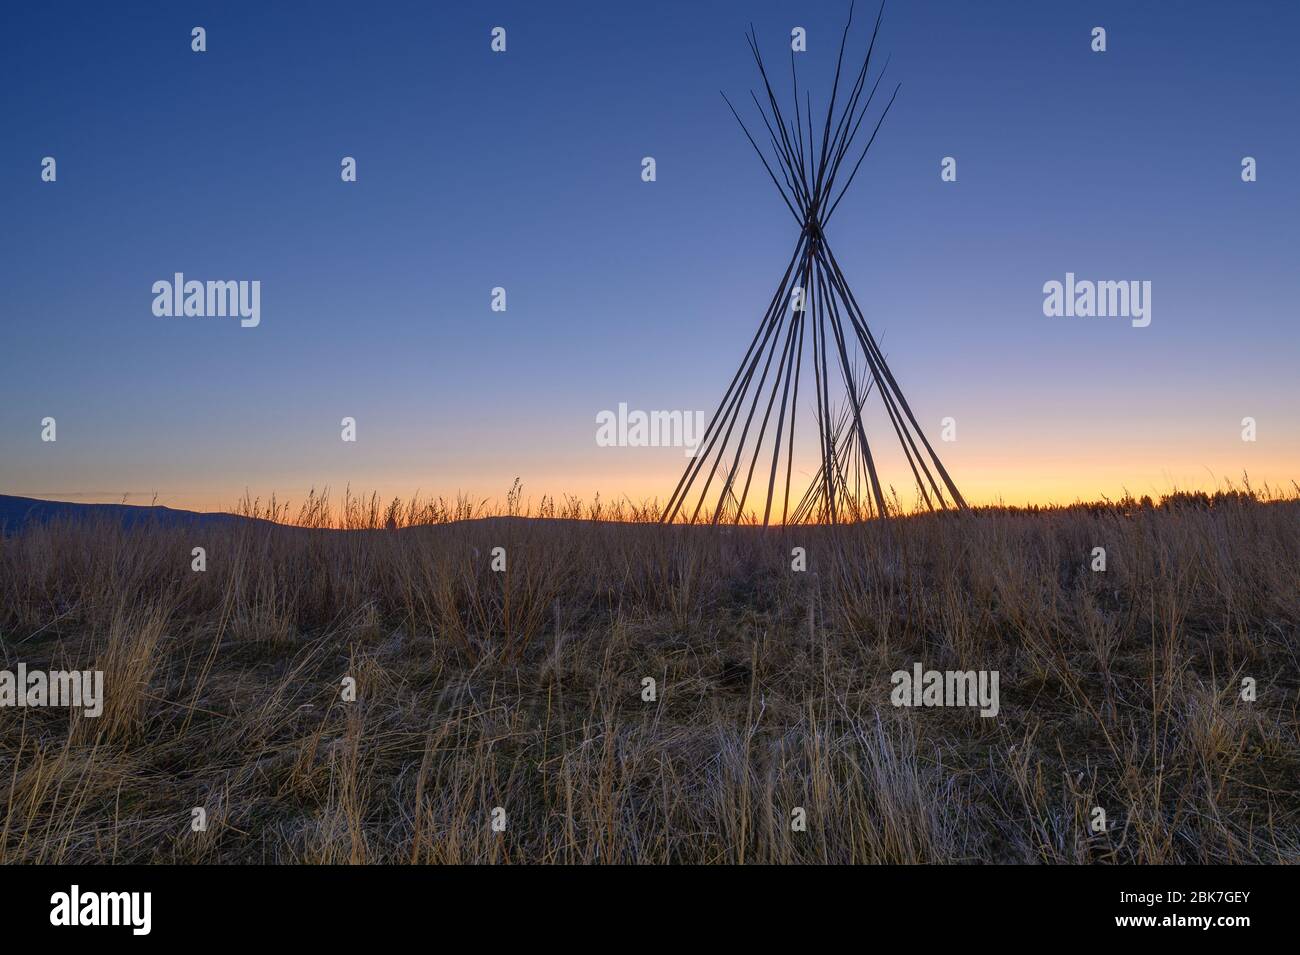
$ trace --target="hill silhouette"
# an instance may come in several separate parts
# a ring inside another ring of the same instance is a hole
[[[242,523],[257,520],[225,512],[198,512],[151,505],[106,504],[53,501],[6,495],[0,495],[0,532],[9,533],[17,532],[30,523],[44,523],[55,520],[90,521],[102,521],[129,526],[152,524],[168,527],[196,524],[210,526]]]

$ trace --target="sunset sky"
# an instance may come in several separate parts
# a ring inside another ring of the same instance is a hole
[[[244,494],[300,499],[310,487],[500,498],[518,475],[526,494],[666,500],[686,461],[681,449],[598,447],[596,414],[619,407],[714,411],[793,250],[797,229],[718,92],[740,105],[757,79],[742,36],[752,20],[766,56],[787,66],[791,27],[808,29],[800,76],[823,109],[847,3],[327,4],[220,3],[26,4],[8,11],[0,62],[7,98],[0,175],[5,290],[0,342],[0,494],[227,510]],[[969,502],[1044,503],[1215,486],[1227,479],[1286,485],[1300,477],[1300,176],[1300,80],[1293,49],[1300,7],[1273,3],[893,2],[878,42],[901,92],[827,236],[916,415]],[[191,279],[261,281],[261,325],[242,329],[237,318],[155,317],[151,285],[179,271]],[[1152,324],[1135,329],[1126,318],[1045,318],[1043,283],[1078,278],[1152,282]],[[864,49],[876,5],[860,2],[850,51]],[[905,464],[886,455],[885,476],[910,501]],[[340,181],[341,157],[357,158],[358,182]],[[488,49],[493,26],[507,28],[507,53]],[[208,52],[191,52],[191,27],[206,27]],[[957,441],[938,443],[942,418],[956,418]],[[1106,27],[1108,52],[1091,52],[1092,27]],[[957,182],[940,181],[942,157],[957,158]],[[357,419],[357,442],[339,440],[342,417]],[[57,182],[40,181],[44,156],[57,158]],[[1241,181],[1244,156],[1257,158],[1258,182]],[[657,182],[641,181],[643,156],[656,158]],[[57,419],[57,442],[40,440],[44,417]],[[489,308],[494,286],[507,289],[507,311]],[[1256,419],[1257,441],[1241,440],[1243,417]],[[868,427],[889,427],[874,403]],[[795,469],[816,470],[811,447]]]

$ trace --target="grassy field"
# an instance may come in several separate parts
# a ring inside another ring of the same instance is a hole
[[[308,529],[260,524],[202,529],[51,523],[0,539],[0,642],[4,667],[104,670],[106,706],[97,720],[67,709],[0,709],[0,862],[1077,863],[1300,862],[1300,497],[1226,495],[1033,511],[987,509],[844,528],[662,527],[643,521],[650,511],[547,501],[524,517],[516,489],[499,517],[471,505],[312,500],[299,511],[247,502],[248,515],[313,525]],[[892,706],[891,672],[924,668],[999,671],[1000,712]],[[806,549],[807,571],[791,570],[794,547]],[[1106,548],[1106,571],[1091,570],[1093,548]],[[206,571],[192,570],[193,547],[206,548]],[[192,831],[193,809],[205,809],[206,831]],[[495,547],[505,548],[506,571],[491,569]],[[643,678],[654,678],[657,699],[643,700]],[[1244,678],[1257,685],[1254,701],[1241,698]]]

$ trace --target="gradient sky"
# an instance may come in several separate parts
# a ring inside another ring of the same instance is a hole
[[[766,55],[786,59],[791,26],[809,30],[800,79],[825,99],[846,3],[167,4],[24,4],[7,10],[0,51],[5,137],[0,152],[0,257],[5,275],[0,345],[0,494],[227,509],[245,492],[299,499],[311,487],[500,497],[518,475],[526,493],[667,499],[685,461],[680,449],[597,448],[595,414],[616,407],[713,410],[755,329],[797,239],[790,217],[718,93],[740,102],[757,80],[742,35],[752,19]],[[1210,486],[1227,477],[1285,484],[1300,477],[1297,305],[1300,300],[1300,77],[1293,50],[1300,12],[1294,3],[893,2],[879,42],[901,94],[827,234],[900,383],[932,441],[944,416],[958,419],[958,441],[935,445],[969,501],[1027,503]],[[194,279],[260,279],[262,325],[244,330],[235,319],[155,318],[151,285],[179,271]],[[1044,317],[1042,284],[1070,271],[1082,278],[1152,281],[1152,322]],[[852,50],[865,49],[874,3],[860,4]],[[340,182],[340,157],[357,157],[359,182]],[[57,157],[58,183],[40,182],[41,157]],[[1107,27],[1108,53],[1089,50],[1091,27]],[[207,28],[208,53],[190,52],[190,28]],[[940,182],[941,157],[957,157],[958,182]],[[489,30],[507,28],[508,53],[490,52]],[[1257,157],[1259,182],[1241,182],[1240,160]],[[357,418],[358,442],[340,441],[341,417]],[[507,287],[508,312],[490,311],[490,290]],[[40,420],[57,418],[58,442],[41,443]],[[1240,441],[1242,417],[1258,419],[1258,442]],[[659,181],[642,183],[640,159],[655,156]],[[906,492],[897,461],[887,475]]]

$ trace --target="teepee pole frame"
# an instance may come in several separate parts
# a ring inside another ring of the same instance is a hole
[[[868,88],[868,78],[885,7],[882,1],[863,62],[845,86],[844,57],[853,20],[852,6],[842,35],[830,97],[819,136],[815,134],[812,97],[805,89],[802,107],[795,58],[791,53],[794,118],[788,122],[772,85],[752,24],[745,36],[762,81],[762,95],[749,91],[771,151],[766,152],[724,93],[723,98],[800,229],[794,252],[743,358],[663,512],[660,520],[698,522],[704,515],[710,523],[756,521],[745,509],[752,491],[763,496],[762,524],[769,525],[779,488],[782,524],[888,518],[890,511],[876,457],[862,415],[871,392],[877,393],[925,507],[932,511],[967,505],[919,424],[868,325],[866,317],[826,239],[825,228],[859,171],[899,93],[896,85],[878,117],[864,146],[840,183],[840,175],[879,90],[888,62]],[[795,438],[805,353],[811,358],[820,463],[816,474],[791,511]],[[755,471],[769,441],[771,461],[764,494],[762,476],[754,488]],[[784,485],[777,484],[784,451]],[[833,410],[842,385],[840,412]],[[713,487],[721,469],[721,488]]]

